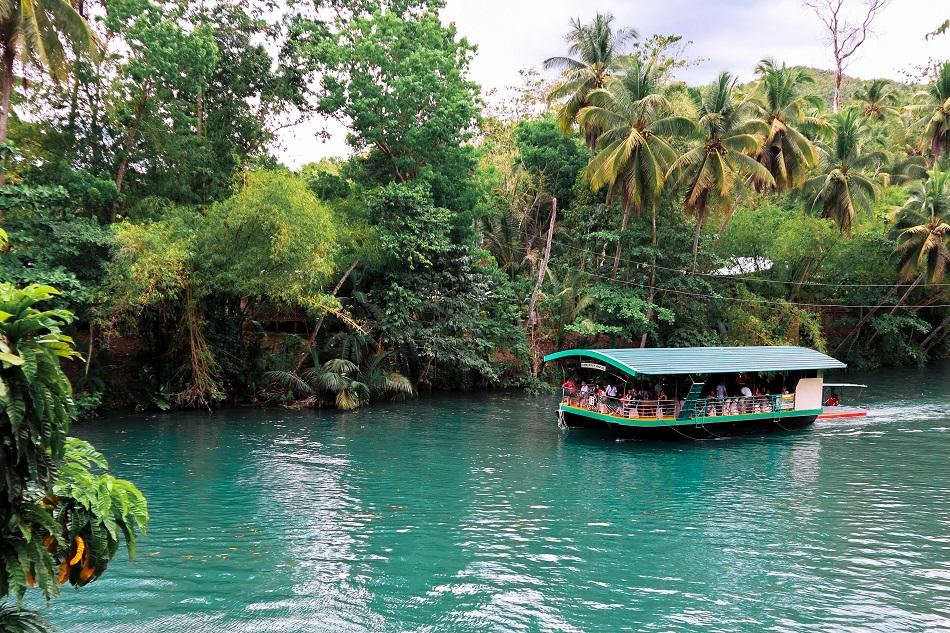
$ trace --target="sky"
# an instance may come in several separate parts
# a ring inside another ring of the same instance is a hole
[[[798,0],[604,0],[596,4],[586,0],[449,0],[441,15],[445,21],[455,23],[460,33],[479,47],[469,74],[485,90],[518,84],[518,70],[538,67],[544,58],[567,53],[564,38],[571,18],[578,17],[587,23],[597,11],[613,13],[616,25],[635,28],[643,38],[655,33],[680,35],[691,42],[686,55],[704,59],[700,65],[681,71],[676,77],[694,85],[711,81],[721,70],[730,70],[743,81],[752,79],[755,64],[766,55],[793,65],[831,68],[833,64],[823,24]],[[872,35],[857,52],[846,73],[861,78],[902,78],[901,71],[925,64],[929,58],[950,59],[950,34],[924,41],[924,35],[950,17],[950,0],[893,0],[875,22]],[[344,127],[317,118],[284,130],[276,148],[278,157],[293,168],[329,156],[349,156]],[[862,0],[846,0],[844,5],[860,9]],[[321,142],[316,133],[325,128],[331,137]],[[553,80],[555,72],[545,74]]]

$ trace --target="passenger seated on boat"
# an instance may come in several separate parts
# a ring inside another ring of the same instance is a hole
[[[781,401],[781,408],[784,410],[789,410],[794,408],[794,397],[789,391],[787,387],[783,387],[782,392]]]
[[[606,395],[611,398],[616,398],[619,394],[618,390],[616,386],[612,384],[608,384],[606,390]]]
[[[577,386],[573,378],[570,378],[562,384],[562,387],[568,395],[572,395],[576,394],[577,390]]]
[[[632,399],[629,392],[625,392],[620,399],[620,404],[621,414],[625,415],[632,401]]]
[[[581,395],[588,395],[590,391],[590,386],[585,382],[587,381],[582,381],[581,385],[580,390]]]
[[[840,401],[838,396],[836,393],[832,393],[825,403],[826,406],[840,406]]]
[[[720,381],[717,385],[714,392],[716,398],[722,400],[729,396],[723,381]]]

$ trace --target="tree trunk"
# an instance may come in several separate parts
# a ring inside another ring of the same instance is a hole
[[[151,85],[150,81],[146,81],[143,85],[142,90],[141,99],[135,110],[134,118],[131,126],[126,132],[122,145],[122,157],[119,164],[115,181],[117,192],[121,194],[127,169],[132,146],[138,133],[150,95],[150,89]],[[120,206],[117,199],[112,205],[109,217],[109,223],[114,222]]]
[[[888,313],[892,317],[898,309],[909,296],[912,292],[923,279],[925,275],[921,274],[915,280],[908,288]],[[875,332],[868,341],[869,344],[874,342],[878,337],[880,333]]]
[[[89,323],[89,337],[87,354],[84,372],[84,378],[88,378],[94,353],[94,323]]]
[[[294,369],[294,373],[299,372],[310,352],[322,327],[325,318],[325,314],[320,317],[316,324],[308,340],[307,348],[300,355]],[[356,259],[348,268],[341,277],[330,295],[335,298],[341,289],[346,280],[355,269],[359,263],[359,259]]]
[[[529,305],[527,325],[531,351],[532,375],[538,376],[543,365],[543,356],[538,352],[536,342],[536,328],[538,321],[536,306],[547,270],[549,261],[557,213],[557,199],[552,197],[552,205],[546,242],[544,252],[539,267],[535,286],[532,293]]]
[[[9,118],[11,110],[11,98],[14,79],[14,73],[15,49],[12,42],[8,41],[3,45],[2,60],[2,69],[0,69],[0,143],[6,142],[8,134],[8,130]],[[0,185],[5,184],[5,169],[0,169]]]
[[[894,284],[888,291],[879,303],[862,316],[845,338],[841,340],[832,353],[837,354],[844,346],[847,342],[859,335],[862,328],[877,312],[884,304],[897,290],[901,284]],[[924,276],[920,274],[912,286],[915,286]]]
[[[657,235],[656,208],[654,203],[652,211],[652,227],[651,242],[654,254],[652,258],[652,265],[649,286],[649,290],[648,301],[649,305],[646,316],[648,324],[652,321],[654,315],[653,304],[655,296],[656,259],[655,254],[657,243]],[[649,332],[645,331],[641,334],[640,348],[645,348]]]
[[[623,206],[623,214],[620,232],[616,247],[611,276],[616,277],[619,267],[622,245],[623,234],[626,230],[628,225],[630,213],[630,204],[625,202]]]
[[[536,311],[536,305],[545,276],[549,260],[557,212],[557,199],[552,197],[552,207],[546,241],[545,248],[539,268],[535,286],[532,293],[529,305],[527,324],[532,327],[537,324],[538,319]]]
[[[714,242],[713,250],[717,249],[719,243],[724,235],[731,220],[741,200],[741,196],[737,196],[730,208],[723,219],[722,225],[720,227]]]
[[[837,61],[835,75],[835,83],[833,97],[833,112],[838,113],[840,109],[841,92],[841,88],[843,76],[843,70],[839,61]]]
[[[705,214],[706,199],[708,194],[708,189],[700,197],[697,201],[695,209],[696,222],[694,232],[692,248],[693,260],[693,271],[696,271],[698,259],[698,249],[701,236],[701,232]]]
[[[945,331],[950,324],[950,315],[948,315],[939,326],[932,330],[930,334],[921,342],[920,347],[921,351],[925,354],[929,353],[931,349],[941,342],[946,335]]]

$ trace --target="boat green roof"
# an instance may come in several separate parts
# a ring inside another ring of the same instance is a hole
[[[635,348],[619,349],[570,349],[544,356],[545,362],[571,357],[590,358],[607,363],[631,375],[711,374],[762,371],[778,371],[836,369],[843,368],[847,365],[827,355],[805,347],[789,346],[746,346],[740,347]]]

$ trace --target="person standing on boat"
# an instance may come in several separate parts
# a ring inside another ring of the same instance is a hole
[[[751,408],[752,392],[748,385],[742,384],[740,391],[742,398],[740,402],[741,410],[742,413],[746,413]]]

